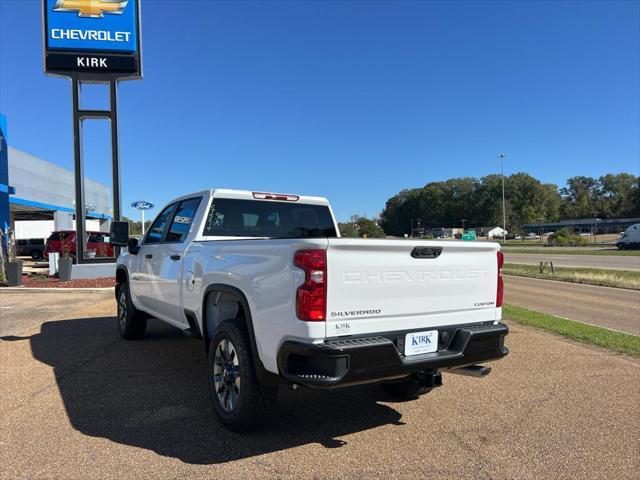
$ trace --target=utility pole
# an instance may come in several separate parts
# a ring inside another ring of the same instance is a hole
[[[505,196],[505,189],[504,166],[504,158],[506,158],[506,154],[502,153],[497,156],[500,160],[501,164],[502,189],[502,203],[503,225],[503,245],[506,240],[506,219]]]
[[[540,222],[540,230],[539,228],[540,234],[540,244],[543,244],[544,228],[542,224],[544,220],[544,218],[542,217],[538,217],[538,221]]]
[[[465,219],[461,219],[462,225],[462,229],[464,233],[465,228],[465,224],[467,220]]]
[[[598,212],[597,211],[593,211],[594,215],[593,234],[593,243],[595,244],[597,240],[597,220],[598,222],[597,216]]]

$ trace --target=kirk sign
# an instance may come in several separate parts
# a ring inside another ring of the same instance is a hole
[[[120,78],[135,78],[141,76],[140,21],[139,23],[140,7],[139,0],[43,0],[44,38],[44,53],[45,73],[54,75],[73,76],[89,79]]]

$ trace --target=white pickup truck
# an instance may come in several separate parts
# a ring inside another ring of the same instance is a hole
[[[509,328],[501,322],[502,286],[502,255],[496,242],[443,242],[409,239],[387,240],[341,238],[327,199],[317,197],[217,189],[198,192],[174,200],[162,210],[140,242],[128,236],[128,223],[113,222],[110,237],[111,244],[126,247],[118,258],[116,291],[119,334],[126,339],[140,339],[144,334],[148,317],[156,317],[183,330],[187,335],[203,339],[208,357],[210,396],[220,420],[232,430],[242,431],[257,427],[275,398],[278,384],[328,389],[379,381],[390,396],[413,398],[442,384],[442,371],[482,377],[491,370],[477,363],[499,359],[509,353],[503,342]]]

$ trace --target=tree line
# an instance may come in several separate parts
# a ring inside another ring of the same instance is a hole
[[[133,220],[123,215],[122,220],[129,223],[129,235],[138,237],[142,235],[142,222]],[[150,227],[152,220],[145,220],[145,232]]]
[[[583,218],[611,218],[640,217],[640,177],[628,173],[608,174],[597,178],[578,176],[569,178],[561,189],[555,184],[541,182],[527,173],[516,173],[505,177],[506,218],[507,230],[516,233],[520,232],[524,224],[553,222],[559,220]],[[502,225],[502,179],[500,175],[493,174],[481,178],[465,177],[430,183],[421,188],[405,189],[387,200],[386,205],[377,222],[386,235],[402,236],[418,225],[429,228],[452,227],[474,227]]]

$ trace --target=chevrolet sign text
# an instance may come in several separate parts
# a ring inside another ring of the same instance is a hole
[[[118,31],[114,32],[101,30],[87,30],[71,29],[53,28],[51,31],[51,38],[58,40],[88,40],[108,42],[128,42],[132,32]]]

